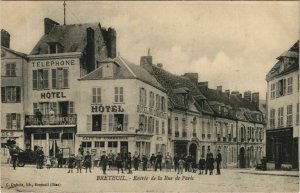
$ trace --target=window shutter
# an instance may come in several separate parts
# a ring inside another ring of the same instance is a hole
[[[92,115],[87,115],[87,131],[91,131],[92,129]]]
[[[63,71],[63,86],[64,88],[68,88],[69,87],[68,82],[68,69],[64,68]]]
[[[18,85],[16,88],[16,102],[21,102],[21,89]]]
[[[33,80],[32,78],[33,82],[33,89],[38,89],[38,75],[37,70],[33,70]]]
[[[20,114],[16,114],[16,117],[17,129],[21,129],[21,118]]]
[[[109,114],[109,131],[112,131],[113,130],[114,116],[113,114]]]
[[[97,88],[97,103],[101,103],[101,88]]]
[[[57,78],[56,69],[52,69],[52,88],[55,89],[57,88]]]
[[[6,88],[5,87],[1,87],[1,102],[6,102]]]
[[[102,126],[101,130],[104,131],[108,130],[107,129],[106,126],[107,128],[107,115],[102,115]]]
[[[74,114],[74,102],[73,101],[69,101],[69,114]]]
[[[7,129],[11,129],[12,125],[11,122],[12,124],[11,115],[12,114],[7,114],[6,117],[6,127]]]
[[[129,130],[128,129],[128,114],[125,114],[124,116],[123,129],[125,131]]]
[[[44,69],[43,72],[43,89],[48,89],[49,87],[49,74],[47,69]]]
[[[11,76],[16,76],[16,64],[14,63],[12,64],[11,65]]]
[[[10,74],[10,64],[6,64],[6,76],[9,76]]]

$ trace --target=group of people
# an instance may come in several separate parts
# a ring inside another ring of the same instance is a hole
[[[202,155],[199,161],[199,175],[204,174],[204,170],[206,175],[207,174],[209,170],[209,175],[213,175],[214,166],[214,162],[216,162],[217,166],[217,175],[219,175],[221,174],[220,169],[220,165],[222,161],[222,156],[219,149],[218,151],[217,149],[217,153],[216,158],[214,158],[212,153],[211,153],[209,149],[208,150],[205,160],[203,155]]]

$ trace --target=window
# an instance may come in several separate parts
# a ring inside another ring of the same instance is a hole
[[[156,130],[156,135],[160,134],[159,133],[159,120],[156,120],[156,125],[155,125],[156,127],[155,132]]]
[[[63,46],[61,44],[53,42],[49,43],[48,44],[48,53],[51,54],[62,53],[63,51]]]
[[[284,96],[286,91],[286,80],[284,79],[279,80],[276,84],[276,95],[277,97]]]
[[[166,122],[162,121],[162,134],[165,134],[165,123]]]
[[[38,70],[33,70],[33,89],[49,89],[49,76],[48,69],[42,69]]]
[[[296,120],[296,124],[299,125],[299,103],[297,103],[297,107]]]
[[[292,108],[293,106],[292,105],[288,105],[287,108],[287,125],[290,126],[292,125],[293,121],[293,112]]]
[[[275,97],[275,83],[271,84],[271,99],[274,99]]]
[[[148,129],[150,133],[154,133],[154,118],[150,116],[148,119]]]
[[[126,114],[110,114],[109,117],[109,130],[112,131],[127,131],[128,127],[128,115]]]
[[[49,133],[49,139],[60,139],[60,133]]]
[[[178,134],[179,132],[179,128],[178,117],[175,117],[175,136],[177,132]]]
[[[211,136],[211,131],[210,124],[211,123],[207,122],[207,135],[209,139]]]
[[[8,113],[10,114],[6,114],[6,128],[9,129],[21,129],[20,122],[21,122],[21,118],[20,114],[14,113]]]
[[[205,136],[205,124],[203,120],[202,122],[202,138],[206,137]]]
[[[145,106],[146,106],[147,102],[147,100],[146,89],[144,88],[140,88],[140,105]]]
[[[157,93],[156,98],[156,109],[160,109],[160,105],[161,107],[160,102],[160,97]]]
[[[73,133],[63,133],[62,135],[62,139],[65,140],[73,140]]]
[[[34,140],[46,140],[46,133],[41,133],[43,134],[34,134]]]
[[[69,109],[69,114],[74,114],[74,102],[73,101],[69,101],[69,107],[68,111]]]
[[[146,131],[146,116],[144,115],[139,115],[139,132],[142,132]],[[140,124],[144,125],[142,126],[144,127],[140,128]]]
[[[6,76],[16,76],[16,64],[14,63],[10,63],[6,64]]]
[[[68,68],[59,68],[55,69],[52,69],[52,87],[53,89],[57,89],[68,88],[69,86],[68,81],[69,83],[68,78],[69,72]]]
[[[271,109],[270,112],[270,127],[275,127],[275,109]]]
[[[95,148],[104,147],[104,142],[96,141],[95,142]]]
[[[92,103],[101,103],[101,88],[92,88]]]
[[[150,104],[149,105],[150,107],[154,107],[154,94],[151,90],[150,94],[150,98],[149,102]]]
[[[82,147],[85,148],[91,148],[91,146],[92,142],[88,142],[90,141],[86,142],[82,142]]]
[[[299,91],[299,87],[300,83],[299,78],[299,73],[297,76],[298,81],[297,88],[298,93]]]
[[[165,97],[162,96],[161,99],[161,109],[164,113],[166,110],[166,102]]]
[[[283,107],[279,108],[278,109],[278,126],[281,127],[283,126]]]
[[[124,102],[124,98],[123,87],[115,87],[115,102],[118,102],[123,103]]]
[[[87,115],[87,125],[88,123],[87,128],[88,130],[92,129],[92,131],[105,131],[107,129],[106,126],[106,115],[99,114],[95,114],[93,115]]]
[[[187,137],[186,123],[186,119],[184,117],[182,120],[182,137]]]
[[[4,103],[16,103],[21,102],[21,88],[17,86],[18,87],[14,87],[13,86],[9,87],[1,87],[1,101]]]
[[[292,94],[293,90],[292,89],[293,77],[289,77],[291,78],[288,78],[287,85],[287,94]]]

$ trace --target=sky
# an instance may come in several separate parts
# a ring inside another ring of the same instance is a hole
[[[148,47],[155,63],[162,63],[165,70],[175,74],[181,75],[187,72],[198,72],[200,82],[208,81],[209,87],[215,89],[217,85],[222,85],[223,89],[236,90],[243,92],[249,90],[253,92],[260,92],[260,98],[265,99],[267,88],[265,76],[275,63],[278,56],[293,45],[299,38],[299,6],[297,1],[284,2],[272,1],[263,2],[219,1],[214,2],[202,1],[141,2],[135,1],[114,2],[94,1],[89,2],[73,1],[66,1],[66,24],[100,22],[102,27],[112,27],[116,29],[117,35],[117,52],[123,57],[139,65],[140,56],[147,55]],[[63,1],[50,1],[46,2],[36,1],[18,2],[0,1],[1,8],[0,19],[1,28],[7,30],[11,36],[11,49],[29,54],[44,32],[43,19],[48,17],[63,25]]]

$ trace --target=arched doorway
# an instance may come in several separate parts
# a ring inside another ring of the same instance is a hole
[[[196,164],[197,162],[196,163],[197,155],[197,145],[194,143],[192,143],[189,148],[189,152],[193,158],[195,162]]]
[[[241,147],[239,151],[239,167],[241,168],[245,168],[245,151],[244,147]]]

